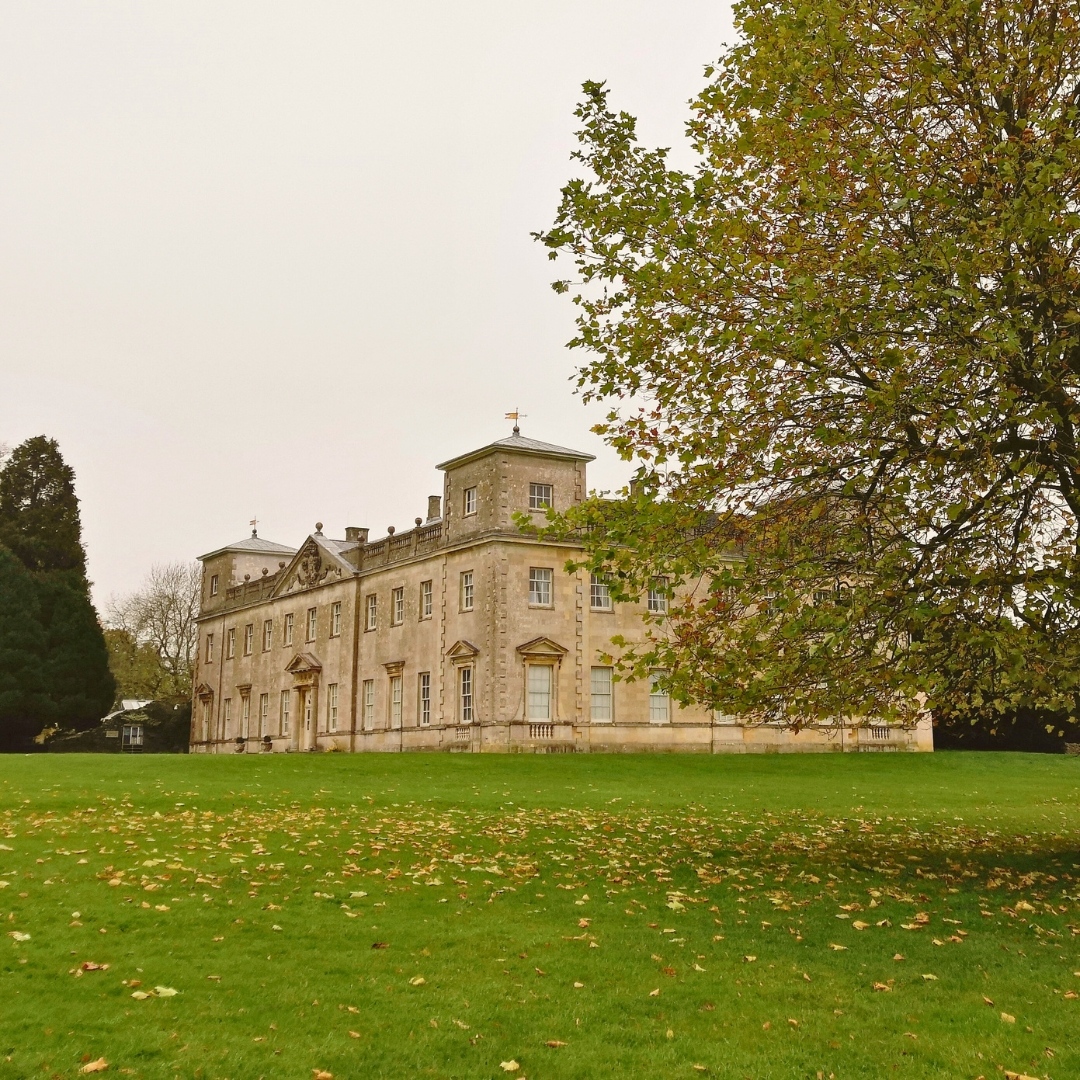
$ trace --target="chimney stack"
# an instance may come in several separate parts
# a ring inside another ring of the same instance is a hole
[[[428,497],[427,521],[430,522],[440,518],[441,516],[441,496],[433,495]]]
[[[352,527],[346,527],[345,533],[347,542],[355,542],[366,545],[369,531],[368,528]]]

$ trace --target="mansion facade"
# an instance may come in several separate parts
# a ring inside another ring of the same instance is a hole
[[[542,524],[548,507],[563,511],[586,496],[586,466],[592,456],[523,437],[515,426],[514,435],[442,463],[443,495],[429,497],[426,515],[409,530],[370,540],[367,528],[349,527],[342,541],[324,536],[321,522],[298,549],[252,536],[204,555],[190,750],[195,753],[442,750],[471,752],[628,751],[742,752],[776,750],[933,749],[929,720],[910,730],[871,724],[790,730],[747,724],[700,707],[680,708],[655,681],[619,682],[602,658],[616,635],[632,640],[644,635],[643,611],[664,612],[663,590],[651,592],[642,605],[614,604],[602,579],[564,568],[581,550],[574,542],[540,539],[521,530],[513,519],[523,512]]]

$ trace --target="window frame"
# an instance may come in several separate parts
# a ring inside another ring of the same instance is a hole
[[[478,493],[477,486],[475,485],[463,489],[463,517],[467,517],[476,515],[478,511]]]
[[[259,738],[269,733],[269,693],[261,693],[259,701]]]
[[[529,512],[543,512],[554,507],[554,485],[537,482],[529,482]]]
[[[217,596],[219,591],[219,574],[214,574],[210,576],[209,589],[209,595],[212,597]]]
[[[246,739],[250,732],[250,708],[251,700],[250,693],[245,693],[241,695],[241,716],[240,733]]]
[[[666,593],[667,579],[663,577],[653,579],[659,585],[650,585],[647,595],[647,611],[651,614],[668,614],[668,598]]]
[[[614,685],[613,670],[611,666],[595,665],[590,668],[590,721],[597,723],[612,723],[614,719]],[[606,676],[606,691],[596,692],[595,674],[599,672],[604,672]],[[606,698],[606,716],[597,715],[597,697]]]
[[[420,610],[419,621],[432,618],[433,614],[433,580],[420,581],[420,593],[419,606]]]
[[[295,620],[294,613],[290,612],[284,615],[283,636],[283,647],[292,647],[294,640]]]
[[[474,667],[470,664],[459,666],[457,675],[458,723],[463,726],[473,724],[475,716],[475,686]]]
[[[531,662],[527,665],[526,674],[526,720],[533,723],[544,722],[550,723],[554,720],[555,676],[555,664],[540,662]],[[534,711],[534,698],[538,695],[545,695],[546,705],[546,710],[543,714]],[[541,672],[545,674],[546,688],[539,687],[534,688],[534,675],[538,676]]]
[[[378,606],[377,599],[377,593],[371,593],[366,595],[365,600],[365,632],[375,631],[377,627]]]
[[[590,579],[590,610],[596,612],[614,612],[614,607],[610,591],[610,584],[604,575],[592,573]]]
[[[289,735],[292,689],[285,689],[280,691],[279,710],[279,735],[284,737]]]
[[[528,604],[530,608],[539,608],[550,609],[554,607],[554,569],[549,567],[539,567],[529,566],[529,581]],[[546,584],[547,601],[534,599],[541,591],[534,587],[541,584]]]
[[[263,624],[262,645],[262,652],[271,652],[273,639],[273,618],[264,620]]]
[[[367,679],[362,682],[362,714],[363,730],[368,731],[374,730],[375,688],[373,679]]]
[[[424,727],[430,726],[431,718],[431,672],[419,672],[418,677],[418,725]]]
[[[236,642],[236,627],[231,627],[226,629],[224,658],[229,660],[234,659],[236,654],[235,650]]]
[[[223,738],[229,738],[229,729],[232,719],[232,697],[223,698],[222,723]]]
[[[460,572],[459,579],[459,610],[465,612],[474,610],[475,598],[474,571],[469,570]]]
[[[337,732],[338,728],[338,720],[339,708],[338,710],[339,687],[339,683],[328,683],[327,688],[327,730],[330,732]]]
[[[342,616],[342,601],[336,601],[331,604],[330,613],[330,638],[341,636]]]
[[[316,641],[317,637],[317,617],[318,607],[315,606],[307,609],[306,614],[306,634],[305,643],[311,643]]]
[[[205,663],[209,664],[214,662],[214,635],[212,632],[206,634],[204,655],[205,657]]]
[[[666,675],[665,671],[656,671],[649,674],[649,723],[660,725],[669,724],[671,720],[671,702],[670,693],[666,690],[657,690],[656,685],[656,680]],[[659,715],[657,703],[663,700],[663,715]]]
[[[389,730],[400,730],[403,725],[403,676],[401,672],[389,675],[388,714]]]
[[[244,656],[251,656],[253,653],[254,629],[254,623],[245,624],[244,630],[243,653]]]
[[[391,612],[390,626],[399,626],[403,624],[405,620],[405,590],[404,585],[391,589]]]

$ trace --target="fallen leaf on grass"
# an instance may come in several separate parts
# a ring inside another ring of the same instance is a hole
[[[357,1032],[350,1030],[348,1033],[349,1037],[355,1039],[361,1039],[361,1034]]]
[[[847,951],[847,947],[839,944],[834,943],[830,943],[828,947],[832,950],[837,951]]]
[[[787,1023],[794,1028],[799,1028],[799,1021],[793,1018],[788,1018]]]
[[[464,1030],[469,1030],[469,1025],[462,1021],[458,1019],[453,1019],[453,1023],[461,1029]]]
[[[1074,991],[1071,990],[1066,992],[1063,996],[1065,1000],[1075,1000],[1079,995]]]
[[[388,948],[389,944],[386,942],[375,942],[371,945],[371,949],[375,950]]]
[[[904,961],[906,958],[901,953],[896,953],[893,957],[893,961]]]
[[[109,963],[99,964],[95,962],[87,961],[81,965],[81,971],[105,971],[109,969]]]
[[[1011,1015],[1006,1012],[1001,1012],[1000,1017],[1003,1022],[1010,1024],[1015,1024],[1016,1020],[1015,1016]]]
[[[156,986],[154,989],[154,993],[157,997],[164,998],[175,996],[179,993],[176,989],[164,986]]]
[[[8,936],[12,938],[17,942],[23,942],[31,940],[31,935],[28,933],[17,931],[9,931]]]
[[[767,1031],[771,1029],[771,1021],[767,1021],[762,1024],[762,1030]]]
[[[886,983],[878,982],[873,982],[873,990],[876,991],[889,992],[893,988]]]
[[[757,957],[753,955],[747,955],[742,958],[745,963],[752,963],[756,961]]]
[[[142,991],[136,990],[131,995],[132,998],[136,1000],[145,1000],[152,996],[151,994]]]
[[[994,1001],[988,997],[983,996],[984,1003],[988,1006],[993,1007]]]
[[[658,997],[660,994],[660,990],[661,989],[657,988],[649,992],[649,997]]]
[[[413,986],[418,986],[425,985],[426,981],[424,977],[420,976],[416,976],[409,980],[409,984]]]
[[[520,1067],[519,1063],[515,1060],[500,1062],[500,1068],[506,1072],[510,1073],[518,1071]]]
[[[580,989],[584,987],[583,983],[576,981],[572,984],[575,989]]]
[[[333,1080],[333,1074],[327,1071],[316,1069],[312,1069],[313,1080]]]
[[[862,921],[857,920],[852,923],[853,928],[858,931],[862,931],[869,928],[869,924]]]
[[[566,1042],[558,1040],[549,1040],[544,1044],[548,1047],[553,1048],[561,1048],[566,1046],[568,1044]]]
[[[80,1068],[79,1072],[85,1074],[106,1071],[109,1067],[108,1063],[104,1057],[102,1057],[94,1061],[89,1062]]]
[[[1007,1069],[1003,1072],[1007,1080],[1036,1080],[1038,1079],[1027,1074],[1019,1073]]]

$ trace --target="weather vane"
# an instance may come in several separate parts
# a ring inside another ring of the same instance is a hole
[[[514,408],[516,409],[505,414],[506,419],[514,420],[513,435],[520,435],[520,429],[517,423],[522,419],[527,418],[527,414],[521,412],[519,408]]]
[[[257,529],[258,519],[253,517],[249,523],[252,527],[252,537],[257,539]]]

